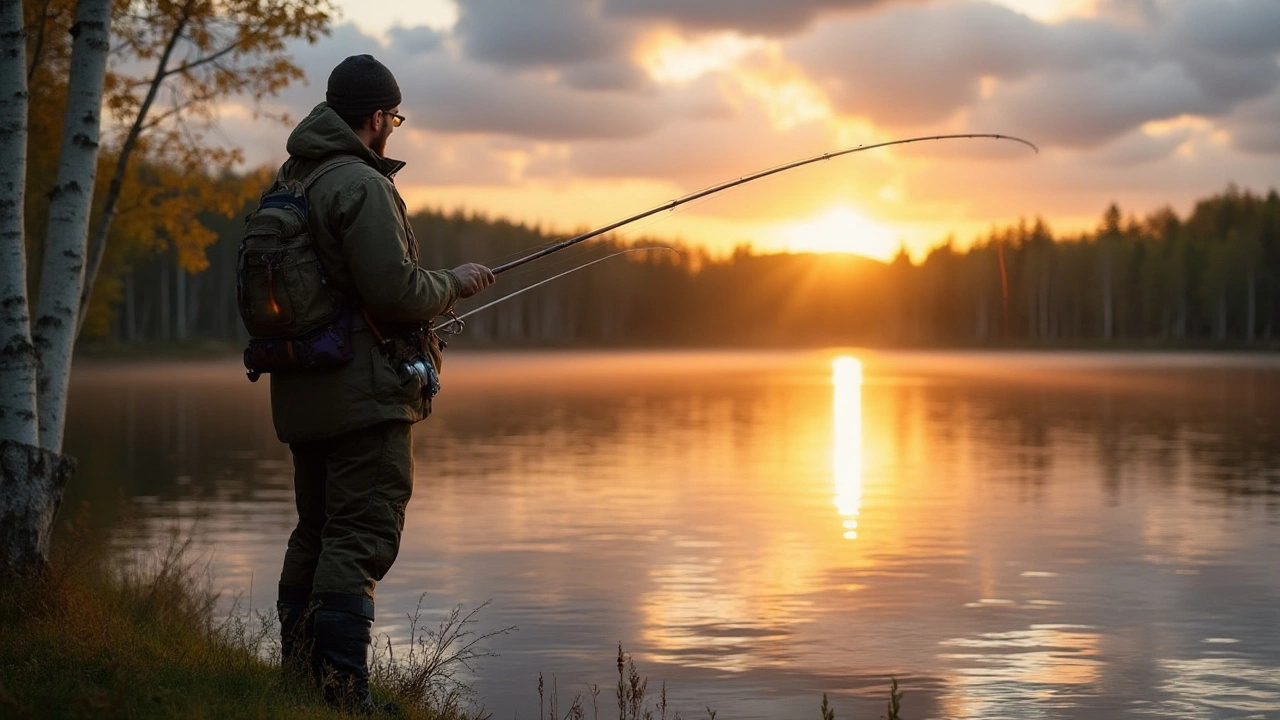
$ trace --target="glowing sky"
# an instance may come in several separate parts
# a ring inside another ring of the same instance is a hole
[[[321,99],[329,70],[347,54],[373,53],[396,73],[406,98],[400,109],[410,120],[392,137],[387,154],[410,162],[397,181],[410,207],[468,208],[566,231],[600,225],[726,179],[841,147],[937,133],[994,132],[1024,136],[1042,147],[1039,156],[1018,145],[980,140],[922,144],[862,153],[779,176],[710,199],[630,231],[703,243],[720,250],[745,241],[763,248],[846,249],[886,258],[902,240],[917,254],[953,232],[962,244],[995,225],[1041,214],[1059,232],[1093,228],[1108,202],[1141,215],[1167,203],[1185,215],[1194,200],[1236,184],[1260,192],[1280,185],[1280,3],[1275,0],[620,0],[455,0],[342,2],[343,13],[328,39],[294,52],[311,82],[289,88],[275,103],[297,119]],[[250,164],[279,163],[288,129],[228,105],[223,122],[226,139],[244,147]]]

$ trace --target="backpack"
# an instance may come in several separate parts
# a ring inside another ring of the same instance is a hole
[[[243,357],[249,380],[256,381],[261,374],[283,370],[307,370],[339,367],[354,359],[350,339],[353,312],[334,296],[309,231],[307,191],[321,175],[340,166],[364,161],[356,157],[343,155],[325,161],[301,181],[286,179],[283,166],[271,187],[262,195],[258,207],[246,217],[244,234],[237,255],[237,295],[240,317],[251,339]]]

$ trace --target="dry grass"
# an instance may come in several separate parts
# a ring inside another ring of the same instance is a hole
[[[422,619],[422,597],[415,611],[408,616],[410,631],[409,642],[398,650],[387,635],[376,647],[370,667],[371,681],[374,686],[385,688],[400,702],[440,717],[465,717],[483,715],[482,711],[468,710],[477,706],[477,699],[465,675],[474,675],[476,661],[495,654],[484,647],[487,641],[515,630],[514,626],[486,632],[477,631],[479,613],[487,606],[488,601],[469,611],[457,606],[434,627],[427,626]]]
[[[620,642],[616,658],[618,678],[616,696],[619,720],[667,720],[669,711],[666,683],[661,684],[658,697],[651,702],[647,697],[649,680],[640,674],[631,655],[625,652]],[[540,673],[538,682],[539,720],[587,720],[586,697],[580,693],[574,695],[565,714],[560,714],[557,682],[553,675],[549,687]],[[900,691],[896,679],[893,679],[886,714],[881,716],[881,720],[902,720],[900,715],[901,701],[904,693]],[[594,684],[587,687],[591,705],[591,720],[599,720],[599,686]],[[820,709],[822,720],[836,720],[836,714],[824,692]],[[717,711],[705,706],[706,719],[716,720]],[[671,714],[671,720],[683,720],[679,712]]]
[[[0,590],[0,717],[13,718],[336,718],[350,717],[327,707],[319,691],[309,685],[286,682],[279,667],[278,626],[273,616],[245,611],[236,603],[227,615],[219,619],[207,563],[191,558],[191,543],[174,538],[165,550],[107,573],[94,553],[73,550],[56,558],[46,576],[4,582]],[[476,633],[476,612],[456,610],[426,633],[416,615],[414,640],[403,658],[386,649],[372,663],[375,693],[400,705],[401,717],[428,720],[478,720],[485,717],[459,672],[487,653],[481,643],[499,633]]]

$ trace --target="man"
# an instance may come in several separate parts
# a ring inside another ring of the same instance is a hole
[[[339,368],[271,373],[272,412],[277,435],[292,448],[298,523],[289,539],[279,585],[278,608],[285,668],[315,672],[330,703],[355,711],[370,711],[367,662],[374,611],[374,588],[396,558],[413,481],[410,426],[429,415],[431,398],[421,378],[403,370],[404,364],[427,356],[437,370],[441,361],[438,339],[423,327],[462,298],[473,296],[495,281],[490,269],[472,262],[450,270],[430,271],[417,267],[417,246],[393,177],[405,164],[384,156],[387,139],[405,119],[399,112],[401,92],[392,73],[369,54],[345,58],[329,75],[326,97],[290,134],[283,173],[300,180],[327,160],[347,155],[360,161],[336,166],[320,175],[308,191],[310,232],[330,290],[353,312],[355,360]]]

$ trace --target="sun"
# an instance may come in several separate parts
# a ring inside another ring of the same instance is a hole
[[[899,250],[901,241],[889,227],[879,224],[852,207],[841,205],[830,209],[817,217],[780,226],[777,232],[777,244],[793,252],[840,252],[857,254],[884,261],[890,261]]]

